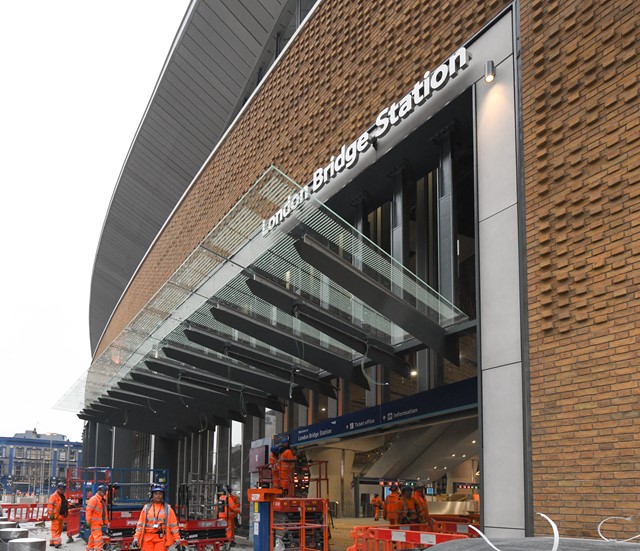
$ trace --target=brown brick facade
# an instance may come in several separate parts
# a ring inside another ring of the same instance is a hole
[[[594,535],[597,523],[605,516],[639,514],[636,496],[640,489],[640,461],[636,457],[640,434],[639,384],[640,336],[638,330],[640,251],[640,126],[638,122],[638,26],[640,7],[637,2],[524,1],[520,5],[521,63],[530,338],[533,511],[549,514],[558,524],[562,536]],[[325,162],[328,155],[368,126],[382,107],[397,98],[430,66],[445,59],[509,4],[503,0],[468,3],[460,1],[326,1],[289,50],[286,59],[272,72],[236,127],[231,131],[154,246],[117,309],[98,348],[98,356],[125,327],[243,192],[272,164],[300,182],[308,181],[314,168]],[[537,533],[549,533],[548,524],[536,520]]]
[[[638,515],[637,495],[640,490],[640,462],[636,454],[640,440],[640,371],[639,295],[640,242],[640,127],[638,123],[638,76],[640,72],[637,41],[640,7],[637,2],[533,2],[521,3],[522,81],[527,228],[534,508],[557,520],[562,535],[594,536],[597,523],[607,516]],[[634,523],[626,523],[628,537],[639,531]],[[537,531],[549,532],[546,522],[537,520]]]

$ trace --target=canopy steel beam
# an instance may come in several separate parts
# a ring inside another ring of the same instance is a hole
[[[169,428],[158,425],[151,426],[147,424],[133,421],[126,424],[121,420],[114,420],[97,418],[83,414],[77,414],[80,419],[92,421],[111,427],[135,431],[147,434],[153,434],[160,437],[171,439],[183,438],[189,435],[192,429],[185,427]]]
[[[300,357],[305,361],[329,372],[337,377],[345,379],[369,391],[369,383],[360,368],[353,368],[350,361],[312,343],[300,339],[290,333],[219,304],[215,304],[210,310],[215,319],[225,324],[283,351],[295,357]]]
[[[255,412],[258,406],[253,407],[249,407],[250,399],[249,393],[245,396],[242,392],[235,396],[221,394],[218,390],[212,391],[208,385],[179,376],[175,379],[145,371],[137,371],[135,370],[130,373],[131,378],[136,381],[153,385],[162,388],[170,390],[174,387],[179,388],[181,392],[198,400],[204,400],[207,408],[215,410],[227,409],[230,416],[237,421],[244,422],[244,417],[251,412]],[[199,407],[204,407],[199,402]]]
[[[235,421],[244,422],[244,417],[238,408],[239,404],[230,404],[218,394],[209,393],[205,391],[198,392],[193,389],[188,389],[188,383],[180,382],[180,395],[176,394],[181,402],[184,401],[183,407],[189,409],[207,411],[219,416],[227,417]],[[147,387],[147,391],[153,395],[162,395],[163,392],[171,392],[178,384],[177,380],[169,379],[155,375],[151,373],[143,373],[139,371],[133,371],[128,375],[134,380],[131,382],[120,382],[121,387],[130,389],[135,385],[139,385],[138,388]]]
[[[187,424],[183,424],[171,419],[148,420],[131,417],[115,410],[107,413],[89,408],[85,408],[78,416],[80,418],[111,426],[163,436],[169,436],[186,435],[194,431],[198,430],[198,426],[190,426]]]
[[[265,372],[283,378],[292,378],[296,384],[335,399],[337,395],[335,388],[328,383],[312,375],[301,366],[272,356],[238,342],[229,340],[210,331],[203,327],[191,325],[183,332],[191,342],[238,360]]]
[[[180,410],[186,406],[178,400],[163,400],[153,397],[141,396],[138,398],[127,395],[135,394],[119,390],[109,390],[107,397],[100,397],[99,400],[110,399],[118,399],[129,404],[133,407],[140,407],[143,411],[146,409],[153,413],[156,413],[164,408],[169,408],[172,410]],[[225,427],[230,427],[230,420],[224,416],[209,415],[213,424]]]
[[[196,369],[189,370],[188,373],[205,382],[215,381],[224,384],[224,378],[227,377],[235,382],[257,390],[262,390],[279,397],[291,400],[306,407],[309,405],[301,387],[274,378],[255,370],[246,370],[241,367],[198,352],[183,349],[173,345],[166,345],[162,350],[167,357],[191,366]],[[198,373],[200,369],[203,373]]]
[[[260,394],[256,391],[250,390],[246,391],[242,388],[238,389],[217,379],[212,378],[209,382],[205,383],[204,388],[213,388],[224,393],[224,398],[240,401],[241,399],[248,403],[267,408],[280,412],[284,412],[284,405],[275,397],[264,394]],[[170,360],[156,359],[158,360],[145,360],[145,365],[149,370],[166,376],[173,380],[175,385],[179,381],[183,381],[198,385],[202,387],[202,379],[195,379],[194,376],[189,374],[189,370],[196,369],[183,365],[177,365]]]
[[[253,294],[273,305],[290,315],[304,322],[363,355],[378,363],[395,371],[406,378],[410,378],[410,370],[406,361],[402,358],[395,355],[392,347],[371,336],[364,330],[329,312],[274,283],[253,273],[246,283]]]
[[[360,271],[320,244],[307,234],[293,244],[302,259],[393,322],[418,339],[431,349],[440,354],[444,353],[445,330],[422,313],[380,284],[365,275]]]

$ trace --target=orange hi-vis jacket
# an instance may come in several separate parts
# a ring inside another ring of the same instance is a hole
[[[66,517],[68,513],[68,505],[66,506],[66,510],[63,510],[63,502],[66,502],[66,498],[59,493],[57,489],[50,497],[47,505],[48,515],[49,517],[53,516],[55,520],[59,517]]]
[[[398,491],[391,491],[384,501],[383,512],[383,518],[389,521],[390,524],[398,524],[399,522],[397,515],[396,502],[400,497]]]
[[[382,500],[379,496],[377,497],[374,496],[371,500],[371,502],[370,502],[373,507],[374,511],[374,517],[377,521],[378,520],[380,511],[384,505]]]
[[[225,505],[220,512],[219,515],[220,518],[228,518],[232,520],[238,515],[240,511],[240,507],[238,499],[235,495],[231,494],[221,496],[220,501],[225,503]]]
[[[412,497],[418,506],[419,518],[419,523],[427,523],[429,516],[428,506],[424,495],[421,491],[415,490],[412,495]]]
[[[97,493],[88,500],[85,511],[85,518],[87,523],[90,523],[92,529],[100,527],[107,524],[107,515],[106,498],[104,498],[99,494]]]
[[[279,473],[280,484],[283,489],[288,491],[293,486],[292,475],[296,457],[291,449],[287,448],[280,454],[279,461],[280,468]]]
[[[394,504],[395,506],[397,522],[400,524],[411,523],[418,523],[419,519],[419,512],[418,505],[411,496],[399,495]]]
[[[271,471],[271,475],[272,479],[271,486],[273,488],[280,488],[280,474],[279,472],[280,468],[279,461],[279,457],[272,453],[271,453],[269,457],[269,463]]]
[[[162,532],[164,535],[165,546],[168,547],[177,542],[181,542],[177,518],[174,511],[169,504],[165,504],[147,503],[143,508],[136,526],[134,538],[138,540],[139,547],[142,547],[144,538]]]

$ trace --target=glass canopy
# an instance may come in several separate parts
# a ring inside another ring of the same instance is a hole
[[[394,356],[394,348],[415,337],[431,347],[443,338],[445,328],[468,319],[466,315],[350,225],[277,168],[270,167],[203,240],[133,320],[90,366],[85,387],[85,407],[136,370],[146,368],[145,362],[152,359],[177,363],[165,353],[167,346],[206,355],[208,359],[228,365],[227,379],[232,382],[234,372],[258,372],[254,362],[240,358],[256,353],[307,378],[310,383],[328,375],[343,376],[347,368],[367,361],[402,366]],[[286,371],[270,371],[275,379],[287,380]]]

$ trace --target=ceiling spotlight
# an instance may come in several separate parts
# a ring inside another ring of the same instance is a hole
[[[496,72],[496,68],[494,63],[493,60],[490,60],[486,61],[485,66],[484,79],[486,83],[491,83],[495,78]]]
[[[413,377],[417,376],[417,370],[413,369],[415,370],[411,370],[410,375]]]

